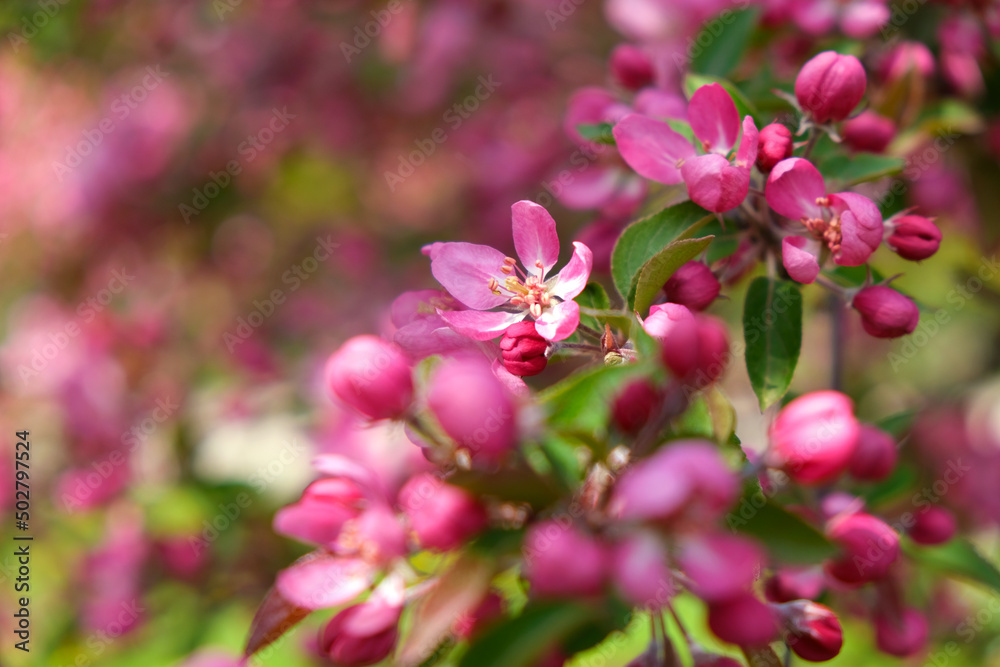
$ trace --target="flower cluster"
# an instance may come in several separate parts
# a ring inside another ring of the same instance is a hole
[[[917,654],[928,643],[929,619],[903,581],[919,561],[919,548],[946,544],[958,530],[955,516],[941,505],[903,514],[879,505],[873,488],[897,473],[899,428],[862,422],[840,379],[847,307],[860,314],[860,329],[875,338],[897,338],[915,331],[919,307],[871,266],[882,245],[904,260],[922,261],[936,254],[943,236],[933,220],[908,209],[885,216],[870,185],[884,175],[844,168],[844,156],[883,153],[897,132],[894,120],[858,108],[870,90],[866,69],[856,57],[825,50],[801,64],[791,93],[781,92],[797,122],[764,124],[732,83],[692,85],[689,99],[660,83],[656,59],[645,49],[626,44],[612,51],[609,68],[618,90],[584,89],[569,104],[567,128],[578,144],[614,145],[624,164],[608,160],[592,166],[616,182],[587,200],[615,230],[607,250],[577,242],[561,271],[558,225],[545,208],[527,200],[512,205],[514,257],[492,247],[461,242],[432,243],[422,249],[441,288],[407,293],[394,301],[388,335],[352,337],[329,358],[324,375],[330,395],[368,421],[388,421],[401,428],[429,465],[398,485],[349,460],[327,456],[316,459],[320,478],[275,518],[276,531],[315,545],[317,550],[281,573],[251,633],[250,653],[273,640],[273,608],[295,619],[321,608],[340,608],[321,633],[320,651],[340,666],[368,665],[393,655],[402,664],[419,664],[435,652],[466,642],[465,666],[534,623],[555,619],[545,638],[529,646],[519,664],[559,664],[645,613],[651,621],[650,647],[631,664],[676,664],[686,651],[697,665],[741,664],[721,653],[737,647],[753,666],[776,658],[775,647],[811,662],[833,659],[845,643],[837,607],[870,620],[879,650],[900,657]],[[779,403],[791,387],[803,333],[803,284],[829,291],[835,388],[812,391]],[[736,410],[720,386],[741,353],[768,426],[763,442],[742,442],[736,434]],[[819,34],[839,24],[847,34],[866,35],[886,20],[884,3],[857,1],[816,22],[799,7],[787,13]],[[715,644],[694,641],[676,607],[681,595],[702,605]],[[717,305],[723,297],[740,299],[748,281],[740,346]],[[619,231],[613,219],[636,214],[644,193],[670,205]],[[423,552],[449,553],[427,569]],[[414,620],[408,634],[401,630],[404,611]]]

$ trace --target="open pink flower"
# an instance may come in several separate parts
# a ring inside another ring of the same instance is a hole
[[[774,211],[790,219],[800,221],[809,235],[825,244],[833,254],[835,263],[844,266],[857,266],[865,263],[881,242],[883,231],[882,217],[875,203],[861,195],[849,192],[827,194],[822,175],[809,161],[802,158],[789,158],[777,164],[768,179],[765,190],[766,201]],[[809,244],[787,238],[783,245],[783,261],[791,276],[800,282],[811,282],[818,270],[818,262],[808,259],[805,254],[815,255]]]
[[[487,340],[499,336],[512,324],[529,316],[534,319],[538,334],[550,341],[562,340],[572,335],[579,323],[579,307],[573,300],[586,286],[592,266],[592,251],[582,243],[574,242],[574,254],[562,271],[548,277],[559,256],[559,243],[554,220],[544,207],[526,200],[512,205],[513,234],[515,249],[525,269],[521,270],[516,260],[489,246],[458,242],[433,244],[426,249],[432,260],[431,272],[450,294],[470,310],[438,310],[440,317],[458,332],[476,340]]]
[[[750,115],[742,121],[742,136],[733,162],[729,155],[737,145],[741,127],[738,111],[729,93],[718,83],[700,87],[691,98],[688,110],[692,130],[705,154],[700,155],[688,140],[665,123],[637,114],[626,115],[614,128],[613,133],[620,153],[625,161],[642,176],[666,184],[685,183],[691,200],[710,211],[722,213],[739,206],[747,195],[751,169],[756,161],[758,146],[758,130]]]

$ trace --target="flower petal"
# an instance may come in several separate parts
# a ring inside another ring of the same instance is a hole
[[[492,339],[502,334],[507,327],[525,317],[525,311],[511,313],[502,311],[470,311],[438,311],[438,313],[445,322],[457,332],[474,340],[482,341]]]
[[[537,262],[543,264],[545,274],[558,262],[559,244],[555,221],[545,208],[534,202],[523,200],[512,205],[512,224],[515,249],[521,262],[528,274],[538,273]]]
[[[696,137],[702,142],[705,151],[725,155],[735,146],[740,127],[739,115],[734,102],[728,92],[717,82],[699,88],[691,97],[688,112],[691,127]]]
[[[815,201],[825,195],[825,186],[822,175],[808,160],[793,157],[783,160],[776,165],[768,178],[765,190],[765,197],[771,208],[781,215],[794,220],[798,220],[804,217],[811,218],[821,218],[821,209]]]
[[[840,252],[833,257],[836,263],[843,266],[857,266],[865,263],[881,242],[883,234],[883,222],[881,214],[876,204],[865,196],[855,193],[843,192],[830,195],[831,207],[840,214],[842,240]]]
[[[536,321],[536,331],[544,338],[551,341],[558,341],[567,338],[574,333],[579,324],[579,305],[574,301],[568,300],[548,308],[543,313]]]
[[[370,565],[359,559],[341,558],[326,554],[321,554],[313,557],[308,556],[279,573],[276,579],[276,586],[280,594],[288,601],[296,605],[310,610],[314,610],[339,606],[351,601],[370,586],[375,572]]]
[[[844,33],[851,38],[860,39],[869,37],[878,32],[881,27],[887,23],[891,16],[890,8],[882,2],[869,0],[851,2],[844,10],[840,20],[841,27]]]
[[[746,116],[743,121],[742,127],[743,133],[737,153],[735,162],[735,166],[751,169],[756,162],[759,144],[759,133],[752,116]]]
[[[810,243],[808,239],[800,236],[787,236],[782,241],[782,263],[791,278],[799,283],[808,284],[812,283],[819,273],[820,269],[817,257],[808,247]]]
[[[495,294],[489,290],[489,279],[493,278],[502,283],[506,277],[500,270],[505,258],[504,254],[489,246],[460,242],[436,244],[432,254],[431,270],[434,277],[454,297],[469,308],[484,310],[500,305],[508,301],[507,297]]]
[[[691,200],[695,203],[710,211],[721,213],[739,206],[746,197],[749,187],[750,167],[733,167],[726,158],[717,154],[707,154],[686,161],[681,169]]]
[[[682,178],[677,164],[680,160],[695,156],[695,150],[688,140],[664,123],[641,115],[633,114],[624,117],[612,130],[621,156],[636,172],[645,177],[664,184],[675,184],[681,182]]]
[[[592,269],[593,255],[591,249],[581,242],[574,242],[574,253],[569,262],[562,268],[560,272],[549,281],[549,293],[565,301],[571,300],[581,293],[586,286]]]

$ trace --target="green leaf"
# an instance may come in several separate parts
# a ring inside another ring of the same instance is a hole
[[[712,214],[692,202],[685,202],[667,208],[657,213],[637,221],[627,227],[619,238],[612,253],[611,266],[612,275],[615,286],[629,307],[633,305],[636,282],[640,271],[646,263],[669,244],[677,240],[691,237],[705,224],[713,218]]]
[[[669,244],[662,250],[651,258],[640,270],[635,286],[635,293],[633,307],[639,313],[645,315],[653,301],[661,290],[666,282],[682,265],[692,260],[708,247],[714,237],[709,236],[695,239],[684,239],[675,241]]]
[[[610,123],[599,123],[597,124],[582,124],[577,126],[577,131],[586,139],[601,144],[613,145],[616,143],[612,132],[613,125]]]
[[[570,490],[575,489],[583,479],[583,472],[577,452],[578,448],[587,446],[573,438],[552,435],[541,444],[541,449],[548,460],[557,478]]]
[[[853,288],[862,286],[866,281],[868,274],[868,269],[865,265],[851,267],[839,266],[831,270],[826,270],[822,273],[832,279],[838,284],[847,287]],[[875,269],[871,269],[872,282],[877,283],[883,281],[883,275]]]
[[[828,183],[838,182],[844,186],[850,186],[879,179],[901,173],[906,164],[905,159],[868,153],[856,153],[850,156],[839,153],[833,157],[820,163],[818,167],[824,176]]]
[[[691,72],[725,77],[739,63],[748,45],[757,21],[758,12],[754,9],[747,9],[734,12],[725,11],[707,23],[693,43],[700,51],[691,60]],[[708,46],[701,47],[702,43]]]
[[[532,470],[522,467],[515,469],[505,469],[494,472],[487,472],[480,470],[459,470],[449,478],[448,482],[467,490],[478,496],[492,496],[506,501],[527,503],[536,509],[542,509],[550,505],[561,497],[561,490],[553,480],[539,475]]]
[[[792,282],[760,277],[753,281],[747,293],[743,319],[746,349],[745,354],[748,373],[762,412],[782,397],[789,388],[800,352],[802,333],[802,299],[798,287]]]
[[[578,296],[574,299],[580,307],[592,310],[602,311],[609,310],[611,306],[609,298],[604,288],[601,284],[594,282],[590,282]],[[581,321],[592,328],[602,329],[603,325],[597,318],[586,314],[581,314]]]
[[[865,500],[869,507],[876,508],[887,505],[911,493],[918,478],[916,468],[907,462],[901,462],[894,469],[888,478],[877,483],[866,489],[860,494]]]
[[[590,607],[574,602],[530,602],[518,616],[495,624],[486,630],[479,640],[475,641],[459,663],[459,667],[519,667],[534,664],[549,650],[593,618],[594,612]]]
[[[889,433],[898,440],[908,431],[917,415],[917,410],[906,410],[886,417],[877,421],[876,425],[883,430]]]
[[[725,79],[709,75],[690,73],[685,77],[684,86],[685,94],[689,99],[698,88],[713,83],[719,83],[732,97],[741,118],[747,115],[756,117],[759,113],[755,106],[745,94],[731,82]]]
[[[908,555],[916,561],[932,569],[948,575],[962,578],[991,587],[1000,592],[1000,572],[995,565],[982,556],[971,543],[961,538],[957,538],[939,546],[919,546],[908,541],[904,542],[904,549]]]
[[[778,562],[792,564],[812,564],[834,555],[837,551],[821,532],[798,516],[767,499],[757,484],[748,486],[738,506],[726,517],[729,527],[757,539],[764,544],[773,558]]]
[[[607,427],[612,399],[623,384],[650,371],[638,364],[626,364],[618,366],[603,366],[577,373],[539,394],[539,403],[548,410],[550,427],[567,432],[589,434],[603,433]]]
[[[734,432],[736,418],[735,409],[723,393],[717,387],[713,387],[698,395],[681,417],[675,431],[679,437],[697,437],[710,439],[719,444],[728,444]]]

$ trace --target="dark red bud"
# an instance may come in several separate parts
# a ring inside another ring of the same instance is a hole
[[[512,374],[524,377],[536,375],[542,372],[548,363],[545,354],[549,343],[537,333],[534,322],[522,321],[509,326],[500,342],[501,354],[504,366]]]

